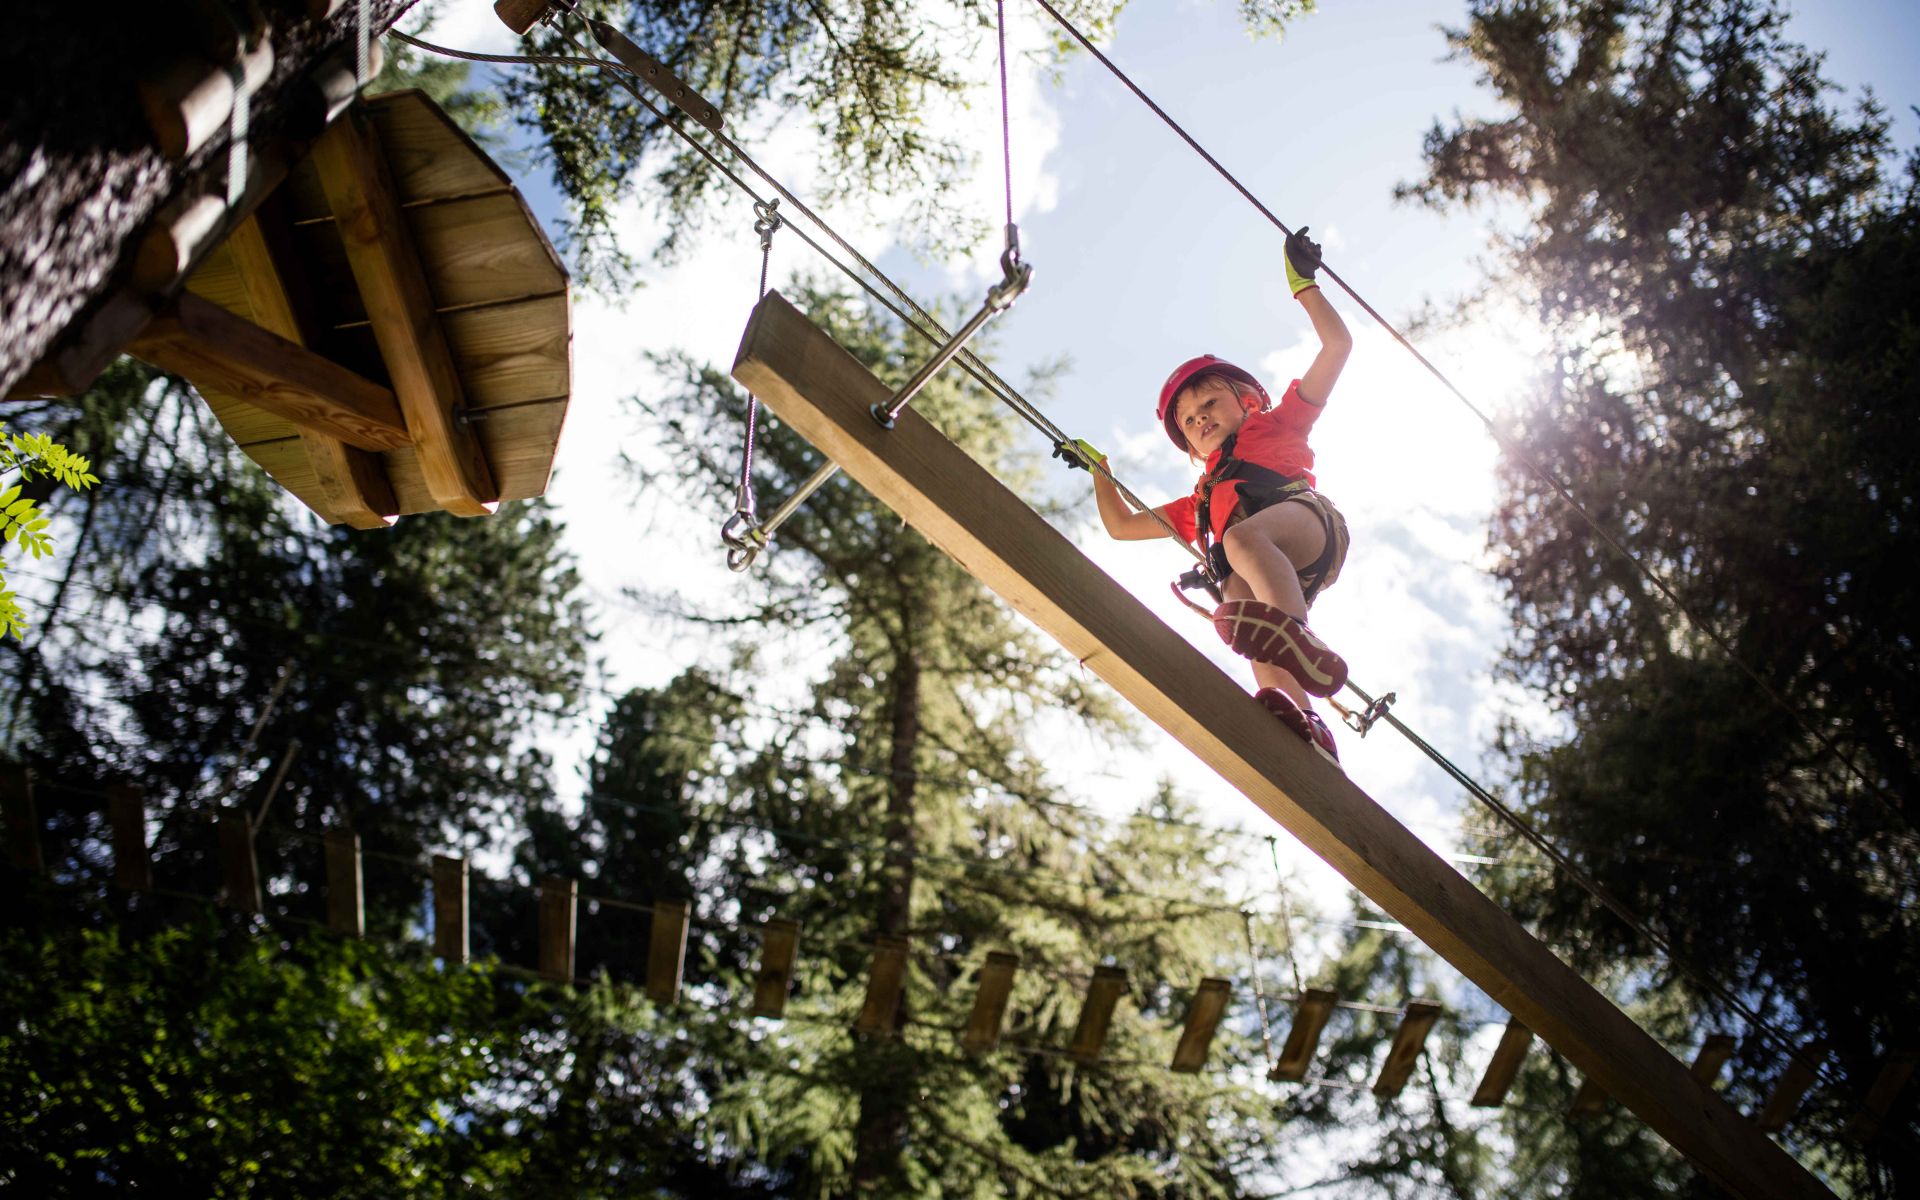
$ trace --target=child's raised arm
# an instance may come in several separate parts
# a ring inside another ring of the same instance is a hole
[[[1077,440],[1057,446],[1054,454],[1071,465],[1087,469],[1092,477],[1097,505],[1103,525],[1110,537],[1120,540],[1145,540],[1168,535],[1166,527],[1150,513],[1135,511],[1127,504],[1114,484],[1100,468],[1106,463],[1106,457],[1085,440]]]
[[[1321,262],[1321,247],[1306,236],[1306,227],[1289,234],[1285,247],[1286,273],[1290,288],[1307,313],[1321,344],[1321,349],[1300,379],[1299,390],[1301,397],[1313,404],[1325,404],[1352,349],[1352,337],[1343,320],[1333,308],[1314,279],[1314,274]]]

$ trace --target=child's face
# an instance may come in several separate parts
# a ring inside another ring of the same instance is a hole
[[[1245,422],[1247,414],[1240,399],[1225,380],[1216,375],[1201,379],[1183,390],[1176,399],[1175,412],[1177,426],[1194,454],[1204,458],[1211,454]]]

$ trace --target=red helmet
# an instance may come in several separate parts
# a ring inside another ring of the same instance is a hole
[[[1176,367],[1161,389],[1156,414],[1170,438],[1179,449],[1187,452],[1190,448],[1185,438],[1179,433],[1175,423],[1174,403],[1179,391],[1202,376],[1219,375],[1247,385],[1258,398],[1258,410],[1265,411],[1273,404],[1264,386],[1250,372],[1209,354],[1190,359]]]

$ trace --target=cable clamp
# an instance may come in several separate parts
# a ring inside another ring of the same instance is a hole
[[[1388,692],[1368,703],[1364,709],[1357,712],[1344,709],[1340,712],[1345,723],[1363,737],[1367,734],[1374,724],[1387,715],[1397,698],[1396,693]]]

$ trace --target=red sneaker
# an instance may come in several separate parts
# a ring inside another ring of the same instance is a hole
[[[1344,659],[1313,634],[1305,624],[1273,606],[1251,599],[1225,601],[1214,611],[1213,622],[1223,641],[1239,655],[1286,669],[1310,695],[1324,697],[1334,695],[1346,682],[1348,669]]]
[[[1264,688],[1255,693],[1255,699],[1277,716],[1287,728],[1321,751],[1337,764],[1338,756],[1331,730],[1317,713],[1301,709],[1287,694],[1275,688]]]

